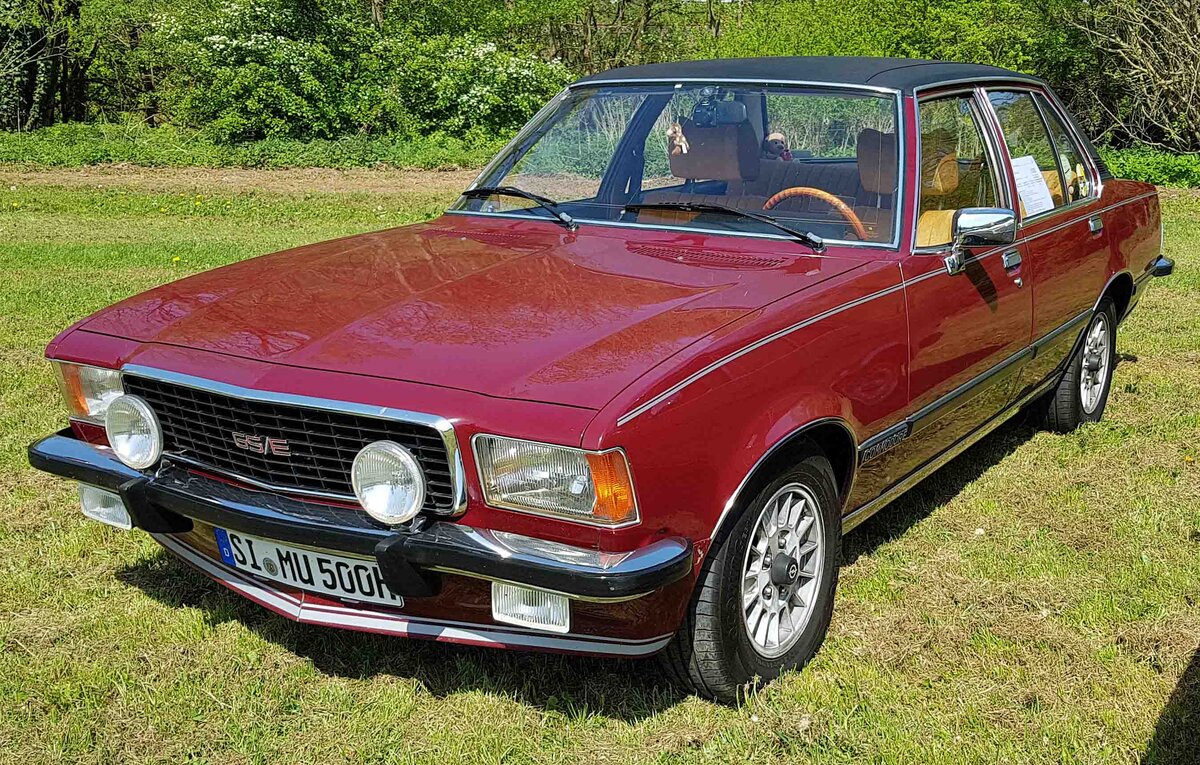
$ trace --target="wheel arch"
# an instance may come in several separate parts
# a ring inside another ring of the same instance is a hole
[[[1097,309],[1101,301],[1107,296],[1112,298],[1117,312],[1117,322],[1120,323],[1125,317],[1131,305],[1135,290],[1135,284],[1133,278],[1127,270],[1121,270],[1114,274],[1105,285],[1093,309]]]
[[[854,431],[845,420],[835,417],[826,417],[809,422],[790,432],[763,453],[727,500],[713,529],[711,538],[716,540],[726,533],[738,516],[737,510],[784,468],[796,462],[795,456],[806,444],[812,444],[824,454],[832,466],[840,500],[844,502],[849,495],[857,468],[858,446]]]

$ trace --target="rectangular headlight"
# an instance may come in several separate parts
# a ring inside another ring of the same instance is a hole
[[[115,370],[65,362],[53,362],[57,373],[59,385],[71,417],[102,425],[109,404],[123,393],[120,374]]]
[[[473,440],[485,501],[492,506],[605,526],[620,526],[638,521],[638,511],[628,464],[623,451],[616,449],[597,452],[496,436],[477,435]]]

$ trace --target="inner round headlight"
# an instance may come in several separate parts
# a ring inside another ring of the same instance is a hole
[[[162,431],[156,415],[144,400],[134,395],[121,395],[112,401],[107,410],[105,418],[105,428],[110,445],[121,461],[130,467],[141,470],[151,467],[160,459],[162,452]]]
[[[414,456],[406,449],[398,444],[388,441],[378,441],[367,445],[355,457],[352,468],[352,483],[356,496],[367,513],[384,524],[393,525],[404,523],[414,517],[425,503],[425,480],[420,466]]]

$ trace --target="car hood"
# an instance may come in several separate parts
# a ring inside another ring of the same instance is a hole
[[[598,408],[653,367],[711,332],[781,297],[858,266],[862,261],[825,256],[812,258],[802,246],[785,241],[683,234],[641,229],[589,226],[573,233],[553,224],[449,215],[437,221],[307,246],[245,261],[180,280],[123,301],[84,321],[81,329],[135,340],[197,349],[268,362],[453,387],[493,396]]]

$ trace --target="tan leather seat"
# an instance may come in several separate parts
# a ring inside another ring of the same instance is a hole
[[[861,131],[857,139],[857,167],[860,188],[869,197],[874,197],[874,204],[865,204],[866,200],[857,199],[853,209],[873,239],[887,239],[893,224],[894,200],[898,176],[897,147],[896,135],[867,128]]]
[[[920,215],[918,219],[916,247],[926,247],[946,244],[951,241],[953,216],[959,206],[953,196],[958,189],[960,182],[957,143],[947,131],[936,130],[922,136],[920,183]]]

